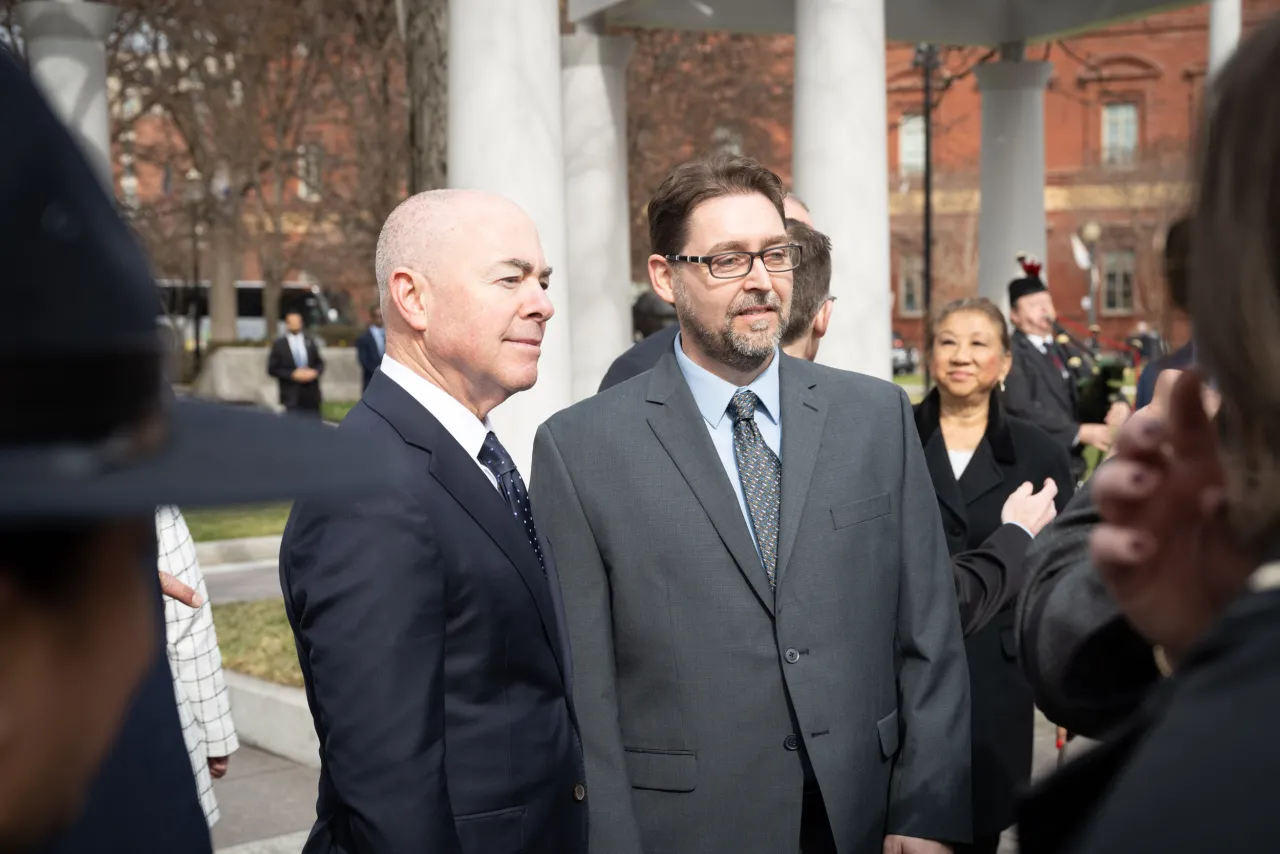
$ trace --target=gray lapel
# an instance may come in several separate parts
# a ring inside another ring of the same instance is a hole
[[[780,366],[781,411],[778,415],[782,426],[782,472],[779,538],[776,578],[781,583],[799,528],[813,473],[818,457],[826,415],[826,404],[815,390],[817,383],[806,362],[782,354]]]
[[[652,404],[648,422],[659,441],[679,470],[703,508],[722,541],[764,607],[772,614],[774,599],[767,577],[733,489],[692,395],[680,372],[674,354],[667,353],[651,373],[647,400]],[[786,465],[784,456],[784,491]]]

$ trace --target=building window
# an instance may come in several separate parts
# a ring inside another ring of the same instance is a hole
[[[919,317],[923,315],[924,309],[923,280],[923,257],[918,255],[905,255],[900,257],[898,284],[898,316],[903,317]]]
[[[898,151],[899,171],[902,176],[918,175],[923,173],[925,166],[925,128],[923,116],[919,114],[902,114],[898,130]]]
[[[1119,250],[1104,253],[1102,257],[1103,287],[1101,313],[1111,315],[1127,315],[1134,313],[1135,305],[1134,274],[1135,268],[1135,253],[1131,250]]]
[[[297,197],[303,201],[315,201],[319,199],[322,183],[321,166],[322,152],[319,146],[315,144],[306,144],[298,147],[297,154]]]
[[[1105,166],[1131,166],[1136,158],[1138,148],[1139,128],[1139,111],[1137,103],[1112,103],[1103,106],[1102,119],[1102,161]]]

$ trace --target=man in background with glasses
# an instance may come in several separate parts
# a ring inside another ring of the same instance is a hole
[[[722,155],[679,166],[648,206],[652,253],[647,264],[653,291],[677,309],[680,333],[654,369],[554,415],[537,433],[533,464],[533,504],[556,555],[575,660],[574,693],[586,766],[591,850],[618,854],[939,853],[970,836],[968,676],[946,543],[909,402],[894,385],[787,356],[778,347],[793,306],[794,271],[806,258],[784,226],[784,194],[778,177],[752,159]]]

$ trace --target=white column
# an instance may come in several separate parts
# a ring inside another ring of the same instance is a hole
[[[26,54],[33,78],[57,114],[81,145],[92,167],[103,181],[110,195],[114,196],[109,121],[105,44],[118,11],[112,6],[102,3],[59,0],[20,3],[16,8],[17,20],[23,31]]]
[[[635,44],[631,37],[609,37],[587,32],[580,26],[578,34],[562,37],[567,239],[570,271],[569,301],[573,322],[571,338],[573,400],[579,400],[594,394],[612,361],[632,344],[628,186],[626,131],[626,66]]]
[[[451,187],[492,191],[516,201],[538,226],[543,251],[554,272],[550,294],[556,313],[546,326],[537,386],[510,399],[493,413],[493,422],[502,442],[523,472],[529,473],[534,433],[541,423],[573,400],[570,346],[571,308],[567,283],[571,281],[565,233],[564,172],[559,14],[556,0],[451,0],[449,8],[448,179]]]
[[[887,379],[891,374],[891,305],[887,147],[885,142],[886,94],[884,0],[795,0],[795,97],[793,133],[793,167],[795,192],[808,205],[817,229],[830,237],[832,244],[832,293],[837,296],[831,326],[820,347],[819,362]]]
[[[982,101],[979,256],[979,293],[1008,311],[1007,285],[1016,275],[1018,252],[1026,252],[1043,261],[1046,257],[1044,92],[1051,73],[1051,63],[1040,62],[1004,61],[977,66],[976,73]]]
[[[1234,51],[1240,38],[1242,27],[1242,0],[1209,0],[1209,52],[1208,75],[1211,80],[1230,57]]]

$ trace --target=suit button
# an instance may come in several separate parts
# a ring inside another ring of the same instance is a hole
[[[788,734],[784,740],[784,748],[789,751],[797,751],[799,746],[799,741],[796,735],[792,734]]]
[[[798,662],[800,658],[800,654],[795,648],[788,648],[784,654],[785,660],[789,663],[794,664]]]
[[[573,791],[574,801],[581,802],[585,800],[586,794],[585,786],[582,784],[575,784]]]

